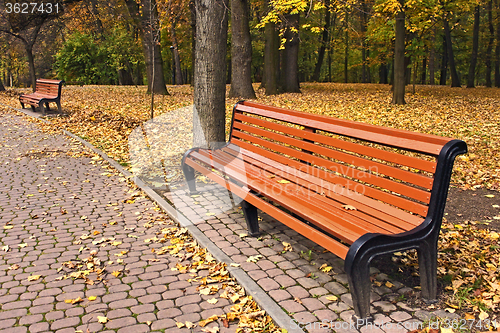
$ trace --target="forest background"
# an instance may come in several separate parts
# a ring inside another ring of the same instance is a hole
[[[249,77],[252,82],[261,82],[266,86],[266,73],[276,74],[275,86],[265,88],[268,94],[300,91],[300,82],[392,83],[398,71],[394,69],[394,53],[396,38],[396,23],[405,17],[404,79],[406,84],[434,84],[472,87],[476,85],[500,87],[500,1],[495,0],[322,0],[234,0],[221,2],[234,16],[229,18],[226,82],[238,80],[230,62],[249,63]],[[156,64],[155,93],[168,94],[165,84],[193,83],[194,37],[196,33],[195,0],[119,0],[103,1],[53,0],[61,6],[59,12],[43,16],[37,7],[33,14],[16,15],[7,13],[6,5],[17,1],[2,0],[0,18],[0,77],[5,86],[27,87],[33,85],[33,77],[56,77],[80,85],[99,84],[142,85],[151,81],[151,62]],[[231,45],[240,43],[246,37],[251,44],[250,52],[231,53]],[[242,18],[248,19],[248,23],[241,25]]]

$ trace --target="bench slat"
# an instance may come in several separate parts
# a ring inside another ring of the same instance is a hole
[[[243,111],[266,117],[291,123],[314,128],[337,134],[395,147],[402,148],[412,151],[420,152],[436,156],[438,155],[443,145],[452,139],[386,128],[328,117],[309,114],[288,110],[279,109],[279,112],[273,111],[271,106],[264,109],[259,104],[259,108],[253,107],[251,102],[245,102],[245,105],[239,104],[236,109]]]
[[[241,121],[265,127],[314,142],[320,143],[359,154],[409,167],[429,172],[434,173],[436,168],[436,162],[423,160],[415,157],[403,155],[396,153],[354,143],[345,141],[339,139],[318,134],[308,131],[302,130],[257,118],[245,115],[240,112],[236,112],[233,118],[237,121]]]
[[[361,173],[361,171],[347,166],[336,163],[290,148],[241,132],[233,130],[232,136],[241,139],[250,141],[255,144],[265,147],[277,152],[303,160],[311,162],[318,166],[324,167],[330,170],[334,170],[351,177],[357,173]],[[428,203],[430,198],[430,193],[422,190],[399,183],[390,180],[373,174],[369,174],[365,173],[367,178],[362,180],[372,185],[386,189],[414,199],[423,202]],[[328,173],[330,179],[339,177],[332,173]],[[354,182],[364,189],[368,187],[360,183]]]
[[[363,194],[371,198],[379,200],[391,205],[404,209],[421,216],[426,216],[428,210],[427,206],[414,202],[409,201],[399,196],[394,195],[390,193],[355,182],[349,180],[343,177],[341,177],[328,173],[321,169],[310,167],[298,161],[292,160],[284,156],[255,146],[246,142],[236,139],[232,139],[232,142],[241,147],[248,150],[299,170],[307,170],[308,173],[315,175],[333,183],[337,183],[349,189]]]
[[[328,182],[320,178],[305,172],[288,166],[241,148],[230,144],[228,147],[221,149],[236,157],[239,156],[250,163],[281,177],[285,178],[300,179],[310,184],[315,186],[319,191],[323,191],[328,196],[344,204],[351,205],[355,207],[362,207],[362,210],[368,214],[376,217],[382,221],[386,221],[399,227],[404,230],[409,230],[422,223],[422,218],[418,216],[410,214],[401,210],[380,202],[336,184]],[[292,180],[297,183],[300,181]]]
[[[316,242],[320,242],[324,248],[334,253],[343,259],[346,257],[349,248],[345,245],[317,230],[305,224],[299,220],[289,215],[273,205],[262,200],[248,191],[228,182],[217,174],[215,174],[191,160],[187,158],[186,163],[187,164],[199,172],[233,192],[238,196],[253,205],[263,210],[272,217],[284,224],[295,230],[304,236]]]
[[[192,157],[208,165],[207,170],[215,169],[222,171],[234,179],[243,183],[252,190],[261,193],[271,200],[300,216],[307,219],[312,223],[321,226],[323,229],[341,240],[351,244],[363,234],[369,232],[365,228],[351,223],[352,219],[343,220],[338,217],[326,212],[322,208],[315,205],[307,206],[302,204],[309,201],[306,197],[297,192],[296,198],[291,198],[273,190],[273,185],[276,190],[279,184],[270,182],[244,170],[238,170],[235,168],[226,168],[224,164],[215,156],[205,156],[197,152],[193,152]],[[332,221],[338,222],[340,223],[332,223]]]
[[[416,226],[407,222],[383,213],[373,208],[351,198],[347,195],[342,195],[342,189],[337,189],[338,193],[326,187],[322,187],[307,181],[300,177],[296,177],[288,173],[275,168],[263,165],[257,161],[245,156],[244,161],[248,164],[247,168],[252,169],[259,167],[264,167],[256,172],[276,180],[285,179],[290,181],[298,186],[285,186],[289,196],[294,196],[296,191],[304,193],[311,200],[317,200],[321,203],[321,207],[334,214],[347,214],[355,217],[361,219],[359,223],[370,232],[377,232],[389,234],[393,234],[402,232],[413,229]],[[355,210],[345,210],[344,205],[350,205],[356,208]],[[311,188],[317,189],[317,191],[311,190]]]
[[[384,164],[345,153],[341,151],[331,149],[311,143],[307,142],[266,130],[235,122],[232,130],[237,129],[253,135],[254,134],[265,137],[270,140],[278,141],[285,144],[299,148],[303,151],[306,150],[308,154],[315,153],[362,168],[366,170],[374,170],[378,173],[387,175],[409,183],[423,187],[427,189],[432,189],[433,179],[420,174],[394,167]],[[373,174],[360,170],[351,173],[354,169],[350,169],[347,175],[344,173],[345,169],[339,164],[341,173],[343,173],[347,176],[363,180],[370,177]],[[273,127],[271,124],[269,127]]]
[[[267,181],[265,186],[280,187],[280,200],[287,200],[295,202],[302,197],[309,199],[304,201],[299,201],[300,205],[309,207],[317,212],[323,211],[328,219],[342,225],[347,225],[347,222],[361,228],[366,232],[393,233],[399,233],[406,230],[388,224],[362,212],[361,210],[356,210],[350,211],[342,208],[342,203],[328,199],[325,194],[321,195],[314,191],[307,190],[307,183],[297,178],[288,177],[285,179],[291,182],[284,185],[276,182],[281,178],[280,177]],[[206,157],[210,157],[216,159],[220,163],[224,165],[225,171],[229,167],[233,168],[237,172],[250,174],[255,177],[262,176],[265,171],[261,169],[256,170],[247,163],[242,161],[234,163],[234,156],[228,154],[222,151],[218,151]],[[268,173],[269,177],[274,173]],[[285,191],[281,192],[284,187]]]

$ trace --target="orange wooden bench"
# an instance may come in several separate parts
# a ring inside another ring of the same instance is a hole
[[[65,82],[61,80],[43,79],[37,79],[36,81],[35,92],[28,94],[22,94],[19,98],[22,108],[24,108],[24,104],[28,104],[32,106],[33,111],[36,111],[36,107],[39,107],[42,113],[45,114],[45,109],[50,110],[49,105],[50,102],[53,102],[57,104],[59,112],[61,112],[61,106],[60,101],[62,86]]]
[[[195,171],[207,176],[244,200],[242,205],[250,234],[254,236],[259,234],[257,208],[344,259],[356,317],[366,319],[370,318],[370,292],[369,265],[374,256],[414,248],[418,250],[422,295],[424,299],[433,300],[437,295],[437,243],[455,156],[468,152],[465,142],[448,138],[378,126],[278,108],[246,101],[235,104],[229,140],[222,148],[213,150],[197,148],[191,149],[184,155],[182,166],[190,191],[195,192]]]

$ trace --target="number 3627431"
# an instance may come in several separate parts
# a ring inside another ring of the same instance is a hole
[[[23,2],[21,3],[6,3],[5,6],[6,13],[11,14],[11,13],[16,14],[44,14],[59,13],[61,7],[59,3],[49,3],[51,2],[43,3],[45,2],[39,3],[33,3]]]

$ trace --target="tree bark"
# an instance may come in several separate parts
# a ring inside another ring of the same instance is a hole
[[[429,65],[428,63],[429,71],[429,84],[434,86],[435,82],[435,41],[436,37],[435,36],[436,34],[434,33],[431,40],[431,43],[429,55]]]
[[[386,62],[379,65],[379,83],[382,84],[387,84],[388,82],[388,71]]]
[[[495,49],[495,87],[500,87],[500,20],[497,20],[496,31],[496,39],[497,43]],[[497,13],[500,9],[498,5],[498,1],[495,1],[495,2],[497,9]]]
[[[300,93],[298,60],[299,54],[299,38],[298,34],[299,24],[299,14],[295,14],[291,15],[287,15],[284,19],[287,21],[284,36],[286,40],[282,60],[282,86],[284,92]]]
[[[348,27],[349,13],[347,8],[346,6],[345,21],[345,41],[344,60],[344,83],[348,83],[348,68],[349,48],[349,38]]]
[[[224,144],[225,138],[225,93],[227,41],[228,13],[228,0],[195,0],[196,14],[196,38],[195,51],[196,55],[195,64],[194,106],[195,106],[193,121],[193,146],[200,147],[217,148]]]
[[[467,88],[475,88],[475,74],[477,61],[479,42],[479,36],[480,14],[480,7],[479,5],[475,7],[474,19],[473,36],[473,40],[472,53],[469,68],[468,77]]]
[[[173,50],[175,77],[175,82],[172,83],[176,85],[180,85],[184,84],[183,79],[181,65],[180,56],[178,48],[178,42],[176,32],[176,22],[172,22],[171,25],[170,33],[171,37]]]
[[[129,13],[141,34],[142,46],[145,59],[148,85],[148,91],[155,94],[168,95],[163,73],[163,63],[160,50],[160,32],[157,26],[158,17],[158,13],[155,0],[141,0],[139,3],[134,0],[125,0]]]
[[[489,0],[487,5],[488,19],[488,28],[490,36],[489,37],[485,58],[485,64],[486,70],[485,74],[486,78],[486,87],[491,87],[492,85],[491,77],[492,71],[492,52],[495,34],[494,36],[493,16],[492,13],[492,8],[493,0]]]
[[[240,97],[244,99],[255,99],[256,97],[252,84],[251,61],[252,63],[252,49],[249,22],[249,4],[248,0],[231,0],[231,24],[232,32],[231,55],[231,85],[229,97]]]
[[[325,5],[326,9],[325,16],[325,23],[323,28],[321,44],[318,53],[318,58],[316,63],[314,72],[311,80],[317,83],[320,79],[321,70],[324,59],[326,48],[329,42],[330,38],[330,20],[331,22],[330,13],[330,0],[325,0]]]
[[[392,101],[393,104],[401,105],[405,104],[405,57],[405,19],[404,4],[404,0],[399,0],[400,4],[400,11],[396,14],[395,37],[394,66],[393,98]]]
[[[367,65],[367,60],[369,53],[366,36],[368,17],[367,19],[368,12],[367,5],[365,0],[361,0],[361,11],[359,12],[360,16],[361,45],[362,67],[362,72],[361,83],[369,83],[371,80],[368,66]]]
[[[278,94],[280,89],[279,84],[279,36],[274,23],[269,22],[265,24],[265,39],[264,62],[264,67],[263,86],[264,86],[266,95],[271,95]]]
[[[190,12],[191,16],[191,33],[192,47],[191,51],[192,59],[192,72],[194,75],[196,60],[195,62],[196,54],[195,50],[196,40],[196,11],[195,0],[190,0],[189,3]],[[194,86],[196,78],[193,74],[192,85]]]
[[[421,84],[424,85],[426,84],[427,76],[427,58],[428,57],[424,56],[422,62],[422,67],[421,80]]]
[[[5,91],[6,90],[3,84],[2,80],[0,80],[0,91]]]
[[[451,87],[461,87],[460,81],[458,75],[456,68],[454,55],[453,50],[451,37],[451,33],[448,20],[444,20],[444,29],[446,41],[447,50],[449,65],[451,74],[452,84],[451,82]]]
[[[446,38],[447,37],[443,36],[443,52],[441,62],[440,81],[440,85],[446,85],[447,77],[448,62],[447,43]]]

